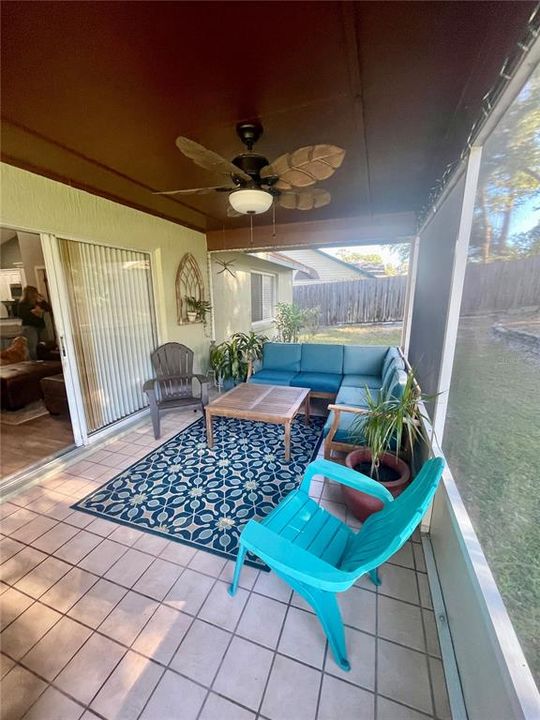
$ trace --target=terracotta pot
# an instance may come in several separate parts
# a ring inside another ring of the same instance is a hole
[[[349,487],[342,485],[342,492],[346,505],[358,520],[363,522],[372,514],[382,509],[383,503],[378,499]],[[388,489],[395,499],[410,482],[410,470],[407,464],[393,454],[385,453],[381,458],[380,463],[396,471],[400,475],[395,481],[380,483]],[[360,448],[348,454],[346,460],[347,467],[354,469],[358,464],[371,462],[371,451],[367,448]]]

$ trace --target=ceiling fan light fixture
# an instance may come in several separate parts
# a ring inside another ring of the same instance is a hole
[[[235,211],[241,214],[260,214],[269,210],[273,202],[273,194],[259,189],[241,189],[233,192],[229,195],[229,200],[230,204]]]

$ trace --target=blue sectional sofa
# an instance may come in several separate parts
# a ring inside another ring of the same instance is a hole
[[[253,383],[310,388],[311,396],[329,399],[336,402],[329,406],[330,412],[324,428],[325,444],[325,456],[330,457],[335,450],[343,450],[342,445],[350,445],[349,430],[356,417],[364,413],[367,407],[367,392],[376,397],[381,389],[399,398],[407,378],[404,361],[398,348],[382,346],[335,345],[307,343],[290,344],[269,342],[264,345],[262,363],[247,380]]]

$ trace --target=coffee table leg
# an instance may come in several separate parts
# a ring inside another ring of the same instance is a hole
[[[306,397],[305,402],[305,411],[304,409],[305,417],[305,424],[308,425],[310,424],[310,395],[309,393]]]
[[[209,449],[213,449],[213,439],[212,416],[207,407],[206,412],[206,423],[207,445]]]
[[[285,455],[285,461],[290,461],[290,450],[291,428],[291,423],[290,421],[284,424],[284,433]]]

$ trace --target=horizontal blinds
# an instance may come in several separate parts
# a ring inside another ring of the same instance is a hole
[[[256,274],[251,274],[251,300],[252,322],[256,322],[262,320],[262,275]]]
[[[146,403],[142,390],[143,383],[152,376],[150,354],[156,345],[156,338],[151,286],[149,254],[61,239],[59,245],[69,293],[73,335],[88,430],[93,432],[143,408]]]
[[[273,291],[274,285],[274,278],[270,276],[262,276],[262,319],[267,319],[273,317],[274,295]]]
[[[273,276],[251,273],[251,298],[252,322],[255,322],[272,318],[273,314],[275,300],[274,299],[274,288],[275,280]]]

